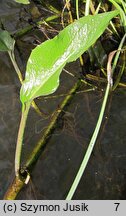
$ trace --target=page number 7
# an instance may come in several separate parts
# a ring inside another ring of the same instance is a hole
[[[119,208],[120,203],[114,203],[116,206],[115,211],[118,211],[118,206]]]

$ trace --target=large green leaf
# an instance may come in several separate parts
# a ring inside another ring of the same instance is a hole
[[[62,70],[66,63],[74,61],[85,51],[92,45],[94,44],[97,39],[103,32],[106,28],[109,22],[112,18],[118,14],[118,11],[112,11],[114,12],[109,12],[96,15],[90,15],[82,18],[76,21],[68,26],[63,30],[57,36],[52,39],[45,42],[35,48],[32,52],[28,60],[26,71],[25,81],[24,82],[21,89],[20,96],[22,103],[32,100],[37,97],[47,95],[52,93],[56,90],[59,85],[59,77]]]
[[[7,31],[4,30],[0,30],[0,51],[9,51],[13,50],[15,41],[14,40]]]
[[[14,0],[15,2],[25,4],[29,4],[30,3],[29,0]]]

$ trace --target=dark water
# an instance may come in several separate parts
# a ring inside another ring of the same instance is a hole
[[[45,149],[35,167],[29,185],[22,190],[17,199],[65,199],[65,198],[75,176],[87,147],[94,129],[98,116],[104,94],[102,91],[92,91],[88,93],[82,93],[75,95],[71,103],[64,112],[63,118],[59,120],[59,126],[54,132]],[[96,145],[88,165],[75,194],[73,199],[125,199],[126,185],[126,147],[125,149],[126,137],[125,129],[126,121],[126,103],[125,101],[126,93],[125,89],[117,89],[110,97],[110,99],[104,120],[104,123]],[[5,192],[14,175],[14,159],[16,140],[21,111],[21,107],[19,99],[19,95],[20,83],[8,57],[7,53],[0,53],[0,140],[0,198],[2,199]],[[46,99],[40,99],[36,101],[44,112],[48,113],[47,118],[40,118],[31,108],[27,124],[23,149],[22,162],[26,161],[27,157],[35,145],[49,123],[51,114],[58,106],[63,101],[61,97]],[[27,20],[29,15],[24,8],[25,7],[8,0],[1,1],[0,14],[1,19],[6,29],[12,33],[14,33],[19,29],[28,24]],[[16,44],[16,56],[20,67],[24,73],[26,61],[33,46],[34,34],[43,41],[45,36],[37,30],[33,30],[28,34],[22,37]],[[61,79],[61,86],[55,94],[65,93],[69,90],[76,80],[63,72]],[[69,71],[77,74],[80,70],[78,63],[73,63],[68,66]],[[19,18],[21,13],[25,14],[25,21],[20,22]],[[86,89],[83,84],[81,90]]]

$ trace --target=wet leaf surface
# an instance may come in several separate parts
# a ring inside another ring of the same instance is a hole
[[[29,59],[27,64],[25,80],[22,86],[20,94],[20,98],[23,103],[32,100],[37,97],[47,95],[55,92],[59,85],[59,77],[62,70],[66,63],[74,61],[84,52],[92,45],[93,45],[106,28],[109,22],[112,18],[118,14],[118,11],[112,11],[114,12],[109,12],[93,16],[89,15],[90,16],[83,17],[67,27],[59,33],[59,35],[50,40],[47,41],[36,47],[32,52]]]

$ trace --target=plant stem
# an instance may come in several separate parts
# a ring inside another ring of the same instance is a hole
[[[14,54],[14,51],[8,51],[8,53],[12,63],[17,74],[21,84],[22,84],[23,80],[22,74],[16,62]]]
[[[118,50],[118,51],[115,56],[113,63],[112,72],[112,76],[116,67],[119,56],[124,43],[126,39],[126,33],[125,33],[119,45]]]
[[[90,2],[90,0],[86,0],[85,11],[85,16],[89,15]]]
[[[81,80],[80,80],[75,83],[68,93],[69,94],[65,97],[60,105],[60,109],[56,110],[52,116],[51,121],[49,125],[41,139],[38,142],[31,153],[30,152],[29,157],[26,162],[22,168],[25,171],[26,168],[30,174],[31,173],[35,164],[37,161],[40,155],[45,147],[47,143],[48,139],[50,136],[52,132],[55,127],[56,124],[59,117],[62,113],[62,109],[63,111],[65,108],[70,102],[77,90],[81,85]],[[22,188],[25,184],[25,179],[17,177],[15,177],[12,183],[9,187],[4,196],[4,199],[8,200],[12,200],[15,199],[18,194]],[[92,91],[95,89],[93,88],[89,89],[84,91],[86,92],[88,91]]]
[[[26,122],[27,118],[31,103],[29,102],[28,104],[27,102],[25,106],[24,104],[24,110],[23,108],[22,113],[19,129],[18,134],[16,147],[15,160],[15,174],[18,178],[19,174],[19,173],[21,158],[22,147],[23,141],[23,137],[26,124]]]
[[[71,200],[76,190],[82,176],[84,172],[86,167],[89,160],[98,136],[99,131],[101,126],[104,114],[107,103],[107,98],[108,100],[109,93],[111,86],[110,82],[108,82],[106,89],[105,94],[102,105],[98,120],[93,134],[89,144],[88,148],[81,164],[78,172],[70,189],[66,198],[66,200]],[[126,34],[125,34],[122,39],[118,48],[119,52],[117,52],[115,57],[111,73],[113,73],[110,75],[113,75],[115,69],[117,64],[117,62],[119,58],[120,51],[123,46],[125,40]],[[109,71],[106,72],[109,73]]]
[[[6,200],[14,200],[19,192],[23,187],[25,183],[25,179],[24,181],[23,178],[15,177],[13,181],[6,192],[3,199]]]
[[[71,200],[76,189],[84,172],[90,157],[92,152],[98,135],[101,125],[106,106],[109,93],[110,87],[109,83],[108,83],[105,94],[104,99],[102,105],[101,111],[98,119],[97,124],[95,128],[94,132],[91,139],[87,150],[80,167],[78,172],[72,185],[70,189],[66,198],[66,200]]]
[[[78,0],[76,0],[76,14],[78,20],[79,18],[79,9],[78,4]]]

